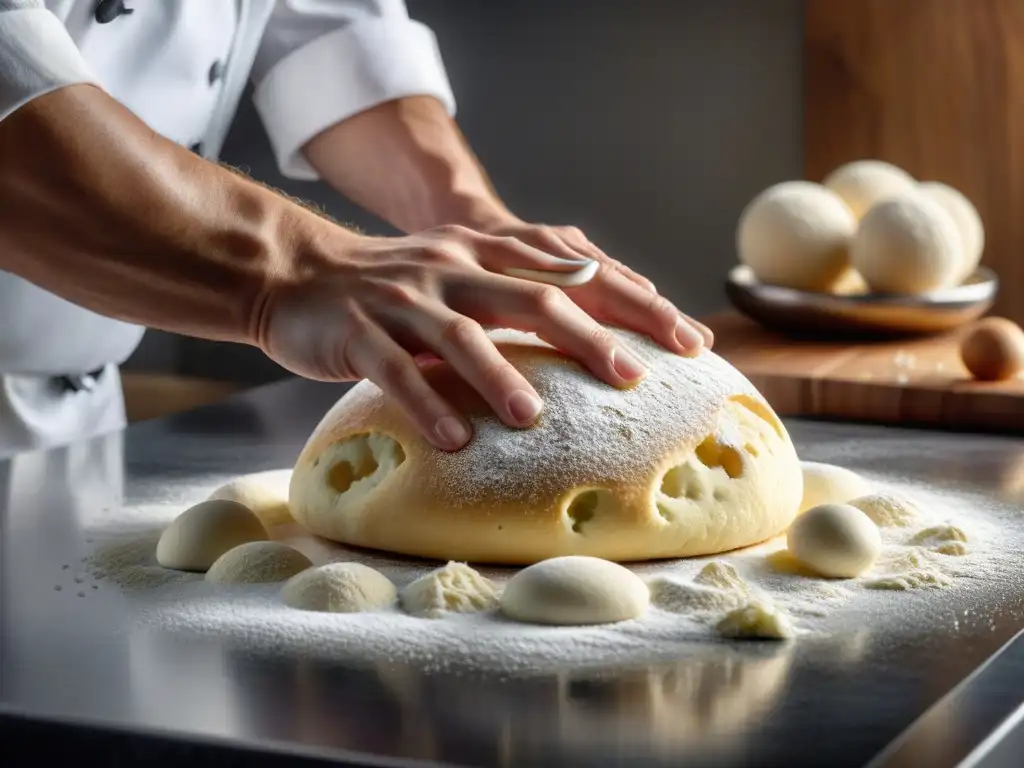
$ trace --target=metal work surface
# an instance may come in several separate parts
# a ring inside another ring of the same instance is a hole
[[[212,472],[239,474],[290,465],[315,424],[344,388],[290,380],[181,416],[131,427],[127,432],[65,449],[22,456],[0,466],[0,734],[6,749],[30,743],[37,759],[64,750],[86,758],[108,750],[125,761],[227,765],[232,754],[245,765],[300,764],[297,754],[363,765],[717,765],[941,766],[1008,753],[1000,745],[1022,740],[1009,721],[1024,697],[1024,640],[1012,640],[1024,626],[1024,595],[1008,593],[983,605],[956,605],[913,639],[896,641],[867,627],[856,634],[781,643],[704,643],[682,662],[583,672],[567,669],[559,674],[525,680],[433,673],[400,666],[357,668],[299,658],[257,656],[215,641],[185,641],[152,631],[125,633],[126,603],[116,588],[54,590],[55,574],[86,552],[82,521],[94,509],[158,494],[161,484]],[[839,441],[863,447],[846,466],[873,472],[897,471],[904,476],[1024,502],[1024,440],[787,421],[802,456]]]

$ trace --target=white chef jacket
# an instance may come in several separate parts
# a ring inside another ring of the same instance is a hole
[[[426,26],[409,18],[403,0],[123,0],[131,11],[101,25],[97,19],[97,0],[0,0],[0,121],[36,97],[70,84],[89,83],[102,87],[161,134],[212,159],[219,154],[247,81],[253,79],[255,105],[268,133],[280,172],[290,178],[316,180],[317,173],[301,154],[301,147],[324,129],[380,103],[405,96],[428,95],[438,98],[453,115],[455,104],[434,35]],[[64,442],[124,426],[124,409],[116,367],[139,345],[144,329],[79,308],[11,274],[0,271],[0,456],[13,451]],[[88,372],[106,369],[94,392],[61,392],[50,377]]]

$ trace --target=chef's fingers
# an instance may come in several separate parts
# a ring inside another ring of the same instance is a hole
[[[559,240],[556,247],[541,248],[515,237],[482,235],[476,234],[472,241],[479,265],[491,272],[561,286],[572,286],[587,283],[596,273],[598,266],[594,260],[578,253]]]
[[[555,287],[495,275],[487,277],[486,284],[467,284],[451,292],[449,303],[453,308],[486,324],[534,332],[541,338],[580,362],[600,379],[616,387],[633,385],[646,374],[646,368],[626,345],[572,302],[563,291]]]
[[[472,436],[472,431],[465,419],[428,384],[414,358],[372,320],[357,312],[353,318],[351,330],[341,351],[343,363],[348,369],[376,384],[413,422],[427,440],[441,450],[452,451],[462,448]]]
[[[509,426],[519,428],[528,427],[536,421],[542,409],[542,400],[533,387],[525,378],[499,351],[478,322],[449,308],[439,301],[426,300],[417,309],[415,328],[421,342],[455,369],[462,379],[477,391],[501,420]]]
[[[616,270],[604,267],[591,282],[578,288],[567,289],[566,293],[585,311],[599,321],[627,328],[647,335],[667,348],[685,354],[698,354],[705,345],[704,335],[668,300],[641,287]]]
[[[588,239],[582,231],[575,227],[559,227],[555,231],[558,236],[580,254],[609,265],[627,278],[643,288],[653,293],[657,293],[657,288],[649,279],[641,275],[617,260],[613,259]]]

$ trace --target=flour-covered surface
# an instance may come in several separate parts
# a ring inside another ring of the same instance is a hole
[[[956,622],[956,605],[1019,595],[1024,587],[1024,514],[1017,504],[863,471],[876,490],[910,497],[922,514],[909,525],[882,529],[884,551],[873,569],[860,578],[828,581],[808,574],[786,554],[784,537],[754,547],[713,557],[630,565],[642,577],[660,585],[645,617],[612,625],[574,628],[516,624],[495,611],[430,619],[411,617],[400,610],[355,614],[323,614],[288,608],[280,598],[280,585],[219,586],[204,582],[201,575],[164,571],[152,557],[160,530],[178,514],[230,477],[215,476],[165,488],[161,498],[112,510],[90,524],[89,582],[115,584],[123,594],[133,621],[175,633],[220,636],[240,648],[337,660],[408,663],[430,670],[467,668],[511,674],[534,674],[561,668],[653,662],[692,653],[695,643],[752,642],[723,640],[714,629],[726,613],[749,599],[767,601],[785,614],[795,629],[796,638],[774,642],[799,643],[809,638],[857,632],[867,627],[894,637],[912,637],[943,621]],[[272,529],[273,537],[299,548],[316,564],[334,561],[357,561],[384,572],[399,588],[440,565],[345,547],[311,537],[294,525]],[[710,572],[735,572],[746,590],[722,579],[695,578],[715,560],[733,567]],[[922,532],[951,526],[964,535],[961,548],[944,548],[947,539]],[[843,465],[843,448],[838,445],[806,458]],[[515,570],[483,567],[479,571],[501,585]]]

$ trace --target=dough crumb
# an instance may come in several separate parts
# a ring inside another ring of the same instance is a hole
[[[909,591],[924,588],[945,588],[951,585],[952,579],[936,569],[917,569],[900,573],[890,574],[865,582],[865,587],[869,589],[880,590]]]
[[[867,495],[850,500],[847,504],[861,510],[880,528],[909,527],[921,514],[914,502],[905,496],[887,492]]]
[[[738,573],[734,566],[724,561],[716,560],[707,564],[694,579],[695,584],[711,587],[723,590],[730,590],[744,595],[749,594],[749,587]]]
[[[709,612],[723,612],[737,607],[744,601],[744,594],[736,589],[725,589],[689,582],[669,575],[653,577],[648,583],[652,604],[661,609],[673,613],[683,614]]]
[[[403,589],[399,595],[402,608],[411,615],[434,619],[441,618],[448,612],[463,613],[487,611],[497,607],[499,600],[497,586],[465,563],[452,562],[412,582]]]
[[[964,556],[969,552],[966,545],[968,541],[968,535],[960,528],[954,525],[944,524],[924,529],[916,534],[911,540],[911,544],[920,545],[934,552],[949,556]]]
[[[770,603],[765,601],[754,600],[726,614],[716,625],[717,633],[723,637],[737,639],[745,638],[754,639],[786,639],[794,636],[794,629],[788,616]]]

